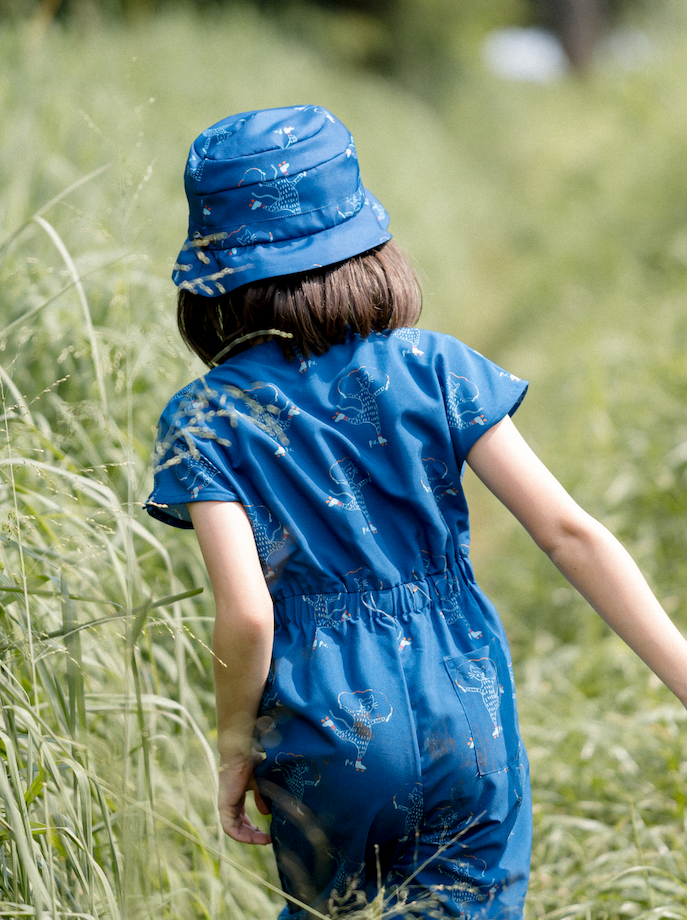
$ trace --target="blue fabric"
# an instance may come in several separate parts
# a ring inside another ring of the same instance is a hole
[[[189,209],[188,235],[171,276],[176,284],[203,296],[218,296],[248,282],[308,270],[336,263],[375,247],[390,239],[388,214],[374,196],[362,185],[354,139],[344,124],[323,107],[309,105],[245,112],[224,119],[203,132],[191,146],[184,177]]]
[[[451,337],[413,328],[363,338],[353,335],[319,358],[287,362],[278,344],[270,340],[232,358],[174,396],[162,415],[156,456],[155,487],[146,510],[168,523],[189,528],[188,502],[210,500],[242,501],[251,521],[276,612],[273,663],[258,723],[266,758],[259,771],[260,788],[272,805],[272,835],[285,891],[322,910],[330,898],[374,897],[381,878],[389,904],[408,899],[423,916],[444,915],[481,920],[520,919],[527,882],[531,837],[527,759],[519,736],[510,654],[497,611],[475,583],[468,555],[470,525],[460,477],[466,456],[481,434],[519,406],[528,385]]]

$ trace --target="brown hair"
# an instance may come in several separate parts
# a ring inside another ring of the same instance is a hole
[[[344,340],[347,327],[364,337],[375,331],[414,325],[421,313],[422,297],[418,279],[408,260],[392,240],[376,248],[337,264],[302,273],[271,278],[251,283],[218,297],[206,297],[181,288],[178,295],[177,321],[182,338],[207,366],[215,366],[213,359],[225,350],[228,356],[254,344],[257,340],[228,349],[232,342],[258,331],[276,329],[293,337],[279,339],[286,356],[292,359],[297,352],[304,357],[324,354],[331,345]]]

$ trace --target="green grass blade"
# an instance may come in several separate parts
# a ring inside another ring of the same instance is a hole
[[[83,738],[86,731],[86,717],[84,687],[83,664],[81,649],[80,636],[77,626],[77,618],[75,605],[67,589],[66,581],[61,576],[60,583],[62,602],[62,617],[67,659],[67,682],[69,702],[69,725],[73,738]]]
[[[74,282],[82,309],[86,333],[90,343],[92,357],[102,410],[105,415],[108,410],[108,402],[105,388],[104,377],[99,348],[92,322],[90,309],[79,273],[69,251],[53,226],[40,215],[36,215],[31,219],[44,229],[60,253]]]

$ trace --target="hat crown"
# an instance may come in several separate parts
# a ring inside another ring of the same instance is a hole
[[[186,192],[194,195],[232,189],[270,179],[281,154],[288,154],[289,174],[320,165],[348,149],[355,151],[353,139],[347,128],[327,110],[313,106],[301,106],[242,113],[225,119],[207,129],[194,141],[189,154],[185,176]]]
[[[215,291],[222,293],[245,281],[296,272],[341,261],[389,240],[387,213],[362,185],[354,139],[344,124],[324,108],[310,105],[245,112],[226,118],[204,131],[192,144],[185,171],[185,186],[189,207],[188,237],[172,275],[176,283],[210,296]]]

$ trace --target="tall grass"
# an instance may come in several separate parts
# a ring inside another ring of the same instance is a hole
[[[3,631],[2,672],[4,770],[0,773],[0,791],[4,804],[1,845],[3,912],[118,917],[168,915],[223,916],[229,907],[236,916],[260,916],[270,909],[268,897],[235,868],[236,853],[221,839],[214,814],[215,760],[209,744],[208,612],[187,601],[200,592],[201,570],[192,560],[184,568],[184,584],[165,546],[143,525],[135,501],[143,484],[142,437],[135,418],[146,335],[133,321],[125,302],[111,334],[94,326],[84,285],[70,252],[46,216],[34,220],[66,267],[61,296],[43,290],[15,266],[27,251],[49,257],[35,233],[25,230],[6,246],[9,286],[28,287],[15,302],[27,306],[35,296],[51,302],[29,328],[19,322],[8,334],[4,354],[12,357],[0,376],[3,445],[0,457],[3,520],[0,541],[0,600]],[[60,323],[49,311],[62,312]]]
[[[586,82],[539,88],[498,85],[472,62],[443,113],[371,76],[337,70],[244,9],[205,22],[175,13],[132,29],[54,30],[39,40],[21,25],[0,35],[1,160],[9,166],[0,179],[0,595],[1,639],[0,914],[13,916],[266,918],[284,902],[269,888],[277,879],[270,853],[223,839],[215,813],[209,597],[194,538],[148,521],[140,508],[150,486],[149,460],[157,415],[168,396],[200,370],[177,345],[169,273],[186,224],[181,177],[188,142],[203,128],[230,112],[265,105],[321,100],[354,126],[366,182],[392,211],[396,236],[414,253],[426,282],[425,324],[454,332],[533,382],[520,416],[523,429],[573,492],[627,539],[672,612],[684,625],[686,438],[684,194],[679,127],[687,120],[680,23],[653,38],[660,52],[642,72],[626,74],[608,62]],[[475,493],[477,570],[506,617],[518,659],[521,716],[532,759],[537,830],[529,918],[687,918],[685,784],[687,761],[684,713],[623,646],[605,632],[487,498]]]
[[[27,85],[4,90],[16,99],[8,108],[3,158],[14,165],[3,192],[2,273],[0,502],[3,510],[0,540],[0,581],[2,721],[0,887],[3,915],[122,917],[154,916],[256,917],[276,912],[265,881],[275,883],[274,867],[258,858],[247,866],[243,850],[223,839],[215,815],[216,764],[212,748],[209,606],[196,598],[205,583],[201,565],[181,539],[172,554],[142,518],[140,502],[148,485],[151,438],[164,391],[174,391],[188,367],[157,315],[170,301],[138,242],[148,220],[136,210],[152,172],[130,135],[141,123],[135,107],[116,135],[117,117],[100,98],[101,126],[79,110],[97,112],[98,85],[87,102],[74,102],[83,71],[62,84],[62,96],[49,91],[54,72],[29,39]],[[63,55],[65,37],[55,36],[54,52]],[[31,105],[20,105],[19,96],[29,93]]]
[[[687,580],[687,465],[684,445],[687,438],[687,274],[683,250],[686,192],[679,164],[687,107],[679,88],[684,70],[684,18],[672,21],[680,39],[647,28],[653,55],[638,72],[627,73],[606,58],[591,78],[541,90],[475,79],[474,93],[455,103],[449,117],[480,126],[472,143],[491,174],[490,197],[494,227],[477,252],[494,271],[484,290],[503,320],[490,339],[506,366],[531,379],[531,392],[516,419],[536,448],[579,501],[624,540],[678,625],[687,626],[685,587]],[[588,609],[528,539],[489,501],[480,502],[475,543],[478,573],[502,612],[516,652],[521,716],[532,762],[535,802],[534,871],[529,903],[531,915],[561,918],[684,917],[687,910],[687,827],[684,788],[687,765],[684,711]],[[487,148],[484,135],[499,138]],[[468,121],[478,105],[481,118]]]

